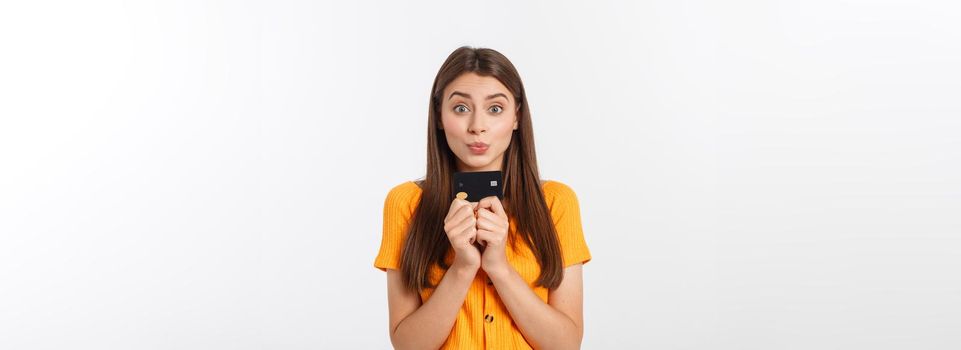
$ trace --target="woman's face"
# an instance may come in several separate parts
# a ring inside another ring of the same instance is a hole
[[[464,73],[447,85],[442,95],[441,112],[441,122],[449,147],[455,153],[458,171],[488,171],[501,170],[503,156],[511,141],[512,133],[518,126],[515,102],[512,95],[507,88],[494,77],[482,76],[475,73]]]

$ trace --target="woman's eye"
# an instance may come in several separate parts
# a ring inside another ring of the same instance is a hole
[[[493,106],[489,109],[491,112],[496,114],[501,112],[503,110],[502,107],[496,105],[494,106]]]
[[[469,111],[469,110],[466,106],[462,105],[458,105],[454,107],[454,111],[458,113],[465,113]]]

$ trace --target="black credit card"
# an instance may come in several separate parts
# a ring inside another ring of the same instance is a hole
[[[470,202],[478,202],[482,199],[491,196],[496,196],[503,201],[502,178],[502,171],[482,171],[480,172],[455,172],[453,178],[453,194],[460,192],[466,192],[468,196],[466,200]]]

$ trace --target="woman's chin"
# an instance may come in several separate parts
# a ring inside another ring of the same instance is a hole
[[[482,157],[478,156],[470,156],[467,161],[463,162],[463,165],[470,169],[481,169],[486,167],[490,165],[488,161]]]

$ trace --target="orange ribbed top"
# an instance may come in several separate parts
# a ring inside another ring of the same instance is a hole
[[[511,318],[507,308],[500,299],[493,285],[489,285],[483,270],[479,270],[469,288],[465,301],[458,313],[454,326],[442,349],[527,349],[531,348]],[[373,265],[383,271],[390,269],[399,270],[400,257],[414,209],[418,206],[422,190],[414,181],[407,181],[392,188],[385,198],[383,216],[383,235],[380,248]],[[564,267],[579,263],[586,263],[592,259],[583,234],[577,197],[570,187],[558,181],[548,180],[541,185],[558,235]],[[517,271],[541,300],[548,303],[548,289],[533,285],[540,273],[540,266],[532,252],[523,239],[518,239],[517,252],[507,246],[506,253],[508,261]],[[431,270],[431,282],[436,286],[446,272],[435,264]],[[421,302],[426,301],[433,292],[432,288],[421,292]],[[516,235],[514,220],[510,219],[509,235]],[[451,264],[453,255],[448,251],[447,262]]]

